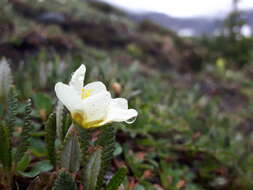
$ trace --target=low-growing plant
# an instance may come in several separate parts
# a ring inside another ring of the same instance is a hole
[[[21,129],[22,131],[18,137],[14,136],[17,117],[17,110],[19,102],[18,103],[17,95],[14,88],[12,88],[8,96],[8,102],[2,109],[5,114],[1,115],[0,130],[1,141],[0,142],[0,160],[1,164],[0,166],[1,170],[0,175],[1,180],[0,184],[7,190],[12,189],[13,179],[14,176],[17,175],[28,167],[29,159],[27,154],[28,148],[30,144],[31,120],[31,100],[27,101],[24,112],[23,112],[21,117],[24,123]]]
[[[113,122],[133,122],[138,113],[133,109],[128,109],[128,104],[126,99],[120,98],[112,99],[110,94],[102,82],[93,82],[83,87],[83,82],[86,69],[83,64],[73,75],[69,85],[61,83],[57,83],[55,87],[56,93],[59,99],[56,106],[55,111],[51,113],[45,125],[45,138],[48,158],[50,163],[43,161],[37,162],[34,167],[27,172],[32,159],[29,149],[31,145],[31,135],[33,128],[31,122],[32,105],[31,100],[28,101],[23,112],[19,113],[18,110],[22,104],[18,103],[16,90],[13,87],[8,94],[8,98],[4,105],[1,112],[0,134],[1,138],[0,147],[0,154],[1,168],[0,173],[1,181],[0,185],[5,189],[11,190],[15,186],[19,189],[19,185],[15,179],[16,176],[31,177],[37,177],[28,185],[28,189],[52,189],[56,190],[65,189],[76,189],[80,186],[87,190],[98,190],[102,189],[109,190],[117,190],[125,178],[127,171],[123,166],[109,181],[105,181],[105,177],[110,169],[110,162],[114,155],[115,145],[115,134],[117,127]],[[18,113],[24,120],[24,125],[18,134],[14,133],[17,129]],[[9,71],[8,76],[12,74]]]
[[[75,177],[81,168],[81,183],[85,189],[89,190],[112,189],[117,189],[120,185],[126,173],[121,170],[112,178],[107,187],[104,183],[105,176],[111,161],[115,147],[115,127],[111,122],[119,122],[123,121],[127,122],[131,119],[137,117],[137,112],[133,109],[128,109],[128,104],[126,99],[120,98],[112,99],[110,94],[106,89],[105,85],[101,82],[93,82],[83,86],[83,82],[86,69],[84,65],[81,65],[72,76],[68,86],[60,82],[56,84],[55,88],[56,94],[59,99],[56,112],[51,114],[47,123],[47,130],[46,139],[49,158],[55,169],[61,169],[64,173],[60,174],[54,186],[54,189],[62,189],[61,184],[69,183],[69,186],[75,183],[74,180],[70,181],[71,177],[66,177],[71,174]],[[56,138],[59,137],[60,145],[58,151],[55,145]],[[99,133],[96,141],[94,140],[93,132]],[[64,112],[64,105],[68,109],[70,113]],[[60,152],[57,160],[56,152]],[[75,189],[75,184],[72,189]],[[72,118],[72,123],[70,118]]]

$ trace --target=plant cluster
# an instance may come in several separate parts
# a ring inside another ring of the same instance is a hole
[[[0,172],[1,182],[1,187],[10,190],[15,186],[19,189],[21,184],[16,181],[16,176],[30,177],[34,177],[42,173],[28,185],[27,189],[52,189],[56,190],[65,189],[77,190],[80,186],[88,190],[98,190],[102,189],[113,190],[117,190],[125,178],[128,169],[123,167],[112,177],[105,182],[105,177],[110,169],[109,167],[112,159],[115,147],[115,135],[116,129],[115,124],[109,124],[98,129],[94,128],[89,129],[87,123],[81,125],[72,114],[73,120],[59,99],[55,111],[50,114],[45,124],[45,140],[46,154],[50,162],[44,160],[37,162],[29,172],[26,171],[34,158],[32,156],[30,152],[30,148],[32,144],[31,140],[33,128],[31,123],[32,117],[32,104],[30,99],[24,106],[24,110],[20,111],[22,122],[19,135],[14,133],[17,129],[18,115],[18,110],[21,106],[18,100],[16,91],[9,80],[11,76],[10,68],[6,60],[2,60],[1,65],[1,75],[9,76],[1,81],[2,104],[1,108],[2,118],[0,126],[0,133],[1,139],[0,146],[1,174]],[[71,84],[76,85],[83,81],[83,76],[85,72],[83,65],[72,77]],[[93,110],[85,110],[87,114]],[[94,118],[98,113],[93,113]],[[119,117],[114,119],[119,121]],[[118,112],[122,110],[117,108]],[[42,172],[48,172],[45,174]]]

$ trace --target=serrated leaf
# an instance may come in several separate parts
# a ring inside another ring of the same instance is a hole
[[[96,190],[97,180],[100,172],[102,160],[102,150],[100,148],[93,152],[92,155],[91,155],[86,168],[85,173],[85,184],[86,190]]]
[[[107,170],[110,164],[112,157],[113,159],[113,155],[115,148],[115,132],[116,132],[113,126],[104,126],[101,131],[101,133],[96,143],[96,145],[100,146],[103,148],[102,157],[102,161],[100,173],[98,179],[96,190],[100,190],[102,186],[104,181],[104,177]]]
[[[81,146],[80,149],[81,147],[82,158],[82,162],[81,162],[83,167],[86,168],[86,166],[88,159],[88,153],[89,155],[88,150],[90,145],[91,137],[92,130],[83,128],[79,126],[75,125],[76,129],[78,129],[78,131],[79,141]]]
[[[31,161],[32,158],[31,157],[27,152],[17,164],[16,170],[18,171],[22,171],[21,172],[26,170],[26,169],[29,165]]]
[[[80,156],[81,158],[80,150],[80,146],[78,141],[78,137],[75,130],[76,130],[73,125],[72,126],[69,131],[66,138],[65,138],[61,154],[61,167],[64,168],[70,172],[76,172],[79,170],[80,166]]]
[[[92,130],[83,128],[75,124],[76,129],[78,129],[79,143],[80,141],[81,148],[80,146],[81,152],[81,164],[83,168],[82,173],[83,178],[82,176],[83,185],[85,186],[85,178],[86,174],[85,173],[85,169],[87,166],[89,155],[89,149],[91,140],[91,136]]]
[[[2,163],[4,169],[8,171],[10,170],[11,166],[11,153],[10,142],[10,138],[8,132],[8,128],[4,126],[6,125],[0,123],[0,159]]]
[[[31,100],[29,99],[25,107],[24,118],[24,123],[25,121],[22,132],[20,136],[20,142],[18,148],[17,147],[16,160],[17,162],[21,159],[27,150],[29,145],[30,145],[30,133],[32,129],[31,124],[31,109],[32,111],[31,104]]]
[[[127,173],[127,169],[125,168],[120,168],[110,181],[106,188],[106,190],[118,190],[118,189],[124,180],[124,177],[125,179]]]
[[[55,181],[54,185],[52,189],[53,190],[77,190],[77,187],[75,183],[73,178],[72,178],[70,174],[64,171],[60,173],[60,174]]]
[[[6,122],[8,129],[9,127],[10,137],[14,136],[13,135],[15,125],[15,123],[17,112],[18,102],[17,98],[17,94],[14,88],[12,88],[8,96],[8,106],[6,118]]]
[[[38,162],[34,165],[30,171],[26,172],[19,172],[22,176],[27,177],[31,177],[31,178],[36,176],[43,172],[47,172],[53,169],[53,167],[50,163],[49,161],[41,161],[39,162]]]

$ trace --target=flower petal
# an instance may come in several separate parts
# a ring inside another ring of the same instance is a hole
[[[116,99],[112,99],[110,105],[111,106],[116,108],[127,109],[128,109],[128,103],[127,99],[121,98],[114,98]]]
[[[134,122],[136,117],[137,117],[138,113],[136,110],[132,109],[127,109],[128,105],[127,104],[127,100],[123,98],[115,98],[117,99],[112,99],[110,104],[109,109],[106,120],[100,125],[102,125],[107,123],[116,122],[120,122],[124,121],[125,122],[130,123]]]
[[[105,123],[116,122],[120,122],[124,121],[125,122],[130,123],[134,122],[136,117],[137,117],[138,114],[136,110],[134,109],[126,109],[128,110],[123,109],[115,108],[110,110],[107,116],[107,120],[106,118]]]
[[[92,96],[98,93],[106,91],[106,87],[102,82],[98,81],[94,82],[93,82],[86,85],[84,87],[85,90],[90,90],[91,96]]]
[[[73,87],[76,91],[80,92],[83,87],[84,77],[85,77],[86,67],[82,64],[73,74],[71,79],[69,83],[70,86],[74,86]]]
[[[106,117],[111,99],[111,94],[107,91],[105,91],[85,99],[82,103],[82,110],[86,115],[86,122],[101,121],[102,122]]]
[[[55,86],[55,90],[57,98],[67,107],[70,112],[78,108],[82,103],[81,99],[78,95],[76,91],[72,87],[62,83],[63,82],[58,82]]]

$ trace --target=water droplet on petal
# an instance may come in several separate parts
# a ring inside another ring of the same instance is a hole
[[[131,124],[135,122],[137,118],[137,116],[134,117],[129,119],[125,121],[127,124]]]

